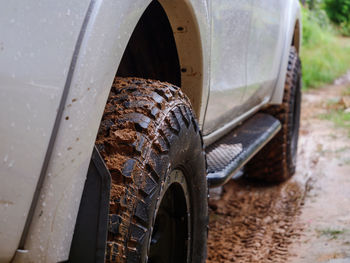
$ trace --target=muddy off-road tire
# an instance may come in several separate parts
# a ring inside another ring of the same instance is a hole
[[[301,95],[301,63],[296,50],[293,46],[290,51],[289,59],[286,78],[283,101],[281,105],[273,105],[264,110],[264,112],[272,115],[279,119],[282,125],[282,129],[245,167],[245,173],[248,178],[252,178],[274,183],[285,181],[295,173],[296,166],[298,139],[300,119]]]
[[[116,78],[112,87],[105,110],[98,135],[96,144],[106,163],[112,177],[112,181],[106,262],[204,262],[206,257],[206,247],[208,216],[207,199],[206,167],[202,141],[200,131],[188,100],[178,87],[161,82],[136,78]]]

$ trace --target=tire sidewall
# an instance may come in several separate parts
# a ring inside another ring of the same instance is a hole
[[[204,151],[203,150],[201,137],[198,126],[193,117],[193,119],[187,127],[185,122],[180,122],[180,130],[178,134],[171,137],[171,141],[169,141],[170,147],[168,154],[162,158],[162,162],[163,169],[167,171],[162,175],[157,187],[156,193],[152,198],[150,210],[154,212],[149,223],[148,234],[143,245],[142,254],[142,261],[145,262],[147,258],[147,254],[149,249],[149,245],[152,234],[152,230],[156,217],[156,212],[161,202],[158,198],[163,195],[166,190],[162,187],[167,177],[171,175],[172,171],[179,170],[184,174],[187,184],[190,202],[191,234],[190,238],[191,242],[190,262],[204,262],[206,258],[206,246],[208,218],[207,193],[206,168]]]

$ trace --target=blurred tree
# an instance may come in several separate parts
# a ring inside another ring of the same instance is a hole
[[[346,23],[350,21],[350,0],[324,0],[325,5],[325,9],[330,19],[337,24]]]
[[[350,0],[324,0],[324,8],[326,11],[330,19],[339,26],[339,30],[342,34],[346,36],[350,36]]]
[[[313,10],[315,6],[315,0],[307,0],[308,4],[310,9]]]
[[[307,5],[307,6],[310,10],[319,9],[320,9],[324,1],[322,0],[301,0],[301,1],[304,6]]]

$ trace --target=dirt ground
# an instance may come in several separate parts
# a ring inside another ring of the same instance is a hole
[[[285,262],[299,263],[320,262],[330,262],[335,263],[350,262],[350,143],[349,132],[320,116],[332,110],[332,107],[341,107],[345,110],[350,107],[344,104],[344,91],[350,87],[350,72],[345,76],[339,79],[332,85],[304,93],[303,98],[297,173],[291,180],[280,185],[262,185],[242,179],[232,181],[224,187],[220,200],[214,192],[210,201],[211,212],[210,217],[210,228],[208,246],[208,258],[207,263],[222,262]]]

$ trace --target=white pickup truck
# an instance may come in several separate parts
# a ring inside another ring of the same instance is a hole
[[[219,187],[238,174],[248,177],[277,183],[290,178],[295,170],[299,123],[301,74],[299,57],[301,26],[300,7],[297,0],[68,0],[13,0],[2,3],[0,12],[0,262],[205,262],[208,218],[208,187]]]

